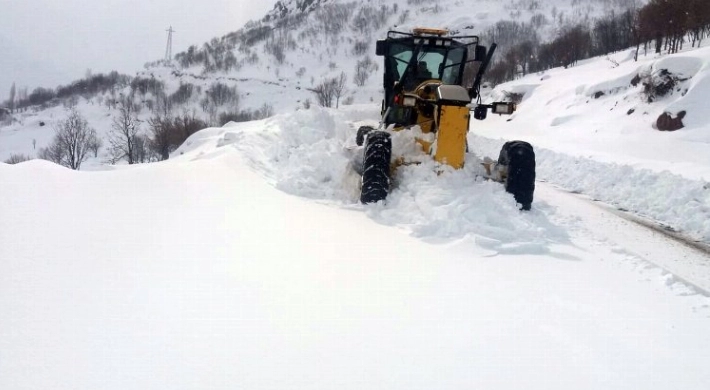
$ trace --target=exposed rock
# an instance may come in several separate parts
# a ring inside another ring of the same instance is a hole
[[[644,92],[647,102],[650,103],[672,93],[677,88],[678,84],[687,80],[687,78],[682,78],[670,72],[666,69],[659,69],[646,76],[641,79],[644,88]]]
[[[677,113],[676,117],[672,117],[670,113],[665,112],[659,116],[656,122],[656,128],[660,131],[675,131],[680,129],[684,127],[682,120],[686,115],[686,111],[681,111]]]
[[[641,82],[641,78],[640,75],[637,74],[631,81],[631,85],[635,87]]]

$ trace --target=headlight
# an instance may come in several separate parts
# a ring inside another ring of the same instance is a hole
[[[514,113],[516,109],[516,105],[513,103],[495,102],[497,103],[493,103],[492,107],[492,111],[494,114],[498,114],[509,115]]]

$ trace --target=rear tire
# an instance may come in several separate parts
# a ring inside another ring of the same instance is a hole
[[[533,148],[529,143],[522,141],[511,141],[505,143],[502,149],[498,160],[499,164],[507,165],[507,176],[504,184],[506,191],[512,193],[517,203],[521,204],[521,210],[530,210],[533,199],[533,195],[535,187],[535,156]]]
[[[390,163],[392,146],[392,142],[389,134],[383,131],[375,131],[368,134],[365,147],[364,156],[361,195],[360,199],[362,203],[374,203],[386,198],[390,185]]]

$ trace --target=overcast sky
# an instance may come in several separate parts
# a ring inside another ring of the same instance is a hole
[[[211,39],[239,29],[249,20],[260,18],[275,5],[276,0],[0,0],[0,101],[7,100],[12,83],[16,82],[18,88],[26,86],[31,90],[37,86],[54,87],[83,77],[90,68],[96,74],[113,70],[132,75],[147,63],[164,57],[167,39],[167,28],[172,25],[176,32],[173,36],[173,54],[183,51],[191,44],[201,44]]]

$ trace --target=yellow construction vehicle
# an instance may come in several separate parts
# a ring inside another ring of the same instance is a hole
[[[467,148],[467,136],[472,111],[475,119],[484,120],[489,110],[496,114],[511,115],[516,109],[515,103],[503,102],[481,105],[480,92],[481,80],[496,48],[494,43],[489,49],[481,45],[477,36],[450,35],[446,29],[417,28],[410,32],[389,31],[385,40],[376,41],[376,55],[384,57],[384,72],[383,85],[385,94],[382,104],[382,117],[379,129],[366,125],[358,129],[356,143],[364,148],[359,171],[362,175],[361,202],[372,203],[385,199],[390,189],[391,177],[397,164],[406,163],[401,156],[392,156],[391,132],[419,127],[422,136],[415,138],[425,153],[429,154],[438,162],[457,169],[464,167]],[[522,209],[529,210],[533,199],[535,172],[535,156],[531,145],[522,141],[512,141],[505,144],[497,161],[485,160],[485,176],[504,183],[507,191],[513,194]]]

